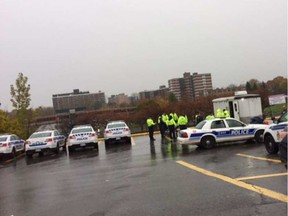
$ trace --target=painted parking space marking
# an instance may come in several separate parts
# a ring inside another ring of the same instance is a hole
[[[133,137],[131,137],[131,145],[134,146],[136,145],[135,141]]]
[[[245,189],[249,190],[268,197],[278,200],[282,202],[288,203],[288,197],[284,194],[279,193],[265,188],[243,182],[236,179],[209,171],[186,162],[180,160],[175,162],[185,167],[193,170],[208,176],[216,178],[229,183]]]
[[[286,176],[288,175],[287,171],[286,173],[270,174],[265,175],[253,176],[248,177],[234,178],[237,180],[241,181],[255,179],[266,178],[273,177]]]
[[[279,160],[266,158],[258,157],[253,156],[239,153],[235,155],[239,156],[249,158],[260,160],[272,162],[277,163],[283,163]]]

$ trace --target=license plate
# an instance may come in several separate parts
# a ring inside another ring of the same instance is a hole
[[[120,137],[116,137],[116,140],[120,140],[121,138]]]
[[[84,143],[82,144],[79,145],[81,146],[86,146],[86,144]]]
[[[38,152],[41,152],[41,149],[37,149],[34,151]]]

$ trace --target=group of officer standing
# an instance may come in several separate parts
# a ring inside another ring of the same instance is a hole
[[[229,118],[230,116],[229,112],[225,109],[221,110],[222,109],[217,109],[216,113],[216,117],[219,118]],[[214,119],[215,118],[213,114],[209,114],[211,115],[207,115],[205,119],[208,120]]]
[[[187,115],[183,114],[182,114],[178,116],[177,113],[170,113],[169,115],[165,113],[162,113],[164,114],[158,116],[158,118],[157,123],[160,131],[161,137],[162,138],[164,138],[165,134],[165,133],[168,129],[169,133],[169,137],[174,140],[176,139],[176,131],[179,126],[179,130],[186,129],[188,124],[188,119]],[[148,118],[146,122],[148,127],[149,135],[150,140],[153,141],[155,140],[154,135],[154,128],[156,124],[151,117],[149,118]]]
[[[161,137],[162,138],[164,138],[165,134],[165,133],[168,129],[170,139],[171,139],[175,140],[176,138],[177,133],[176,132],[178,127],[181,130],[186,129],[188,124],[188,118],[186,114],[182,114],[178,116],[177,113],[170,113],[169,115],[165,113],[162,113],[164,114],[158,116],[158,118],[157,123],[160,131]],[[154,135],[154,131],[156,123],[155,123],[151,117],[149,117],[146,121],[148,128],[149,133],[149,137],[151,141],[155,141]],[[216,116],[216,117],[221,118],[226,118],[230,117],[230,116],[229,112],[225,109],[217,109]],[[210,120],[215,118],[213,114],[211,114],[206,116],[205,120]],[[204,119],[199,117],[201,117],[201,116],[197,114],[196,117],[196,123],[198,123]]]

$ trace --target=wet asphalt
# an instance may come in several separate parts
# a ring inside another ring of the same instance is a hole
[[[278,156],[268,156],[262,144],[248,143],[231,144],[204,151],[194,146],[182,147],[168,140],[161,140],[159,135],[155,135],[157,141],[150,143],[147,136],[134,137],[131,145],[119,145],[106,149],[103,142],[99,142],[99,150],[89,149],[82,149],[71,153],[63,151],[58,155],[48,154],[40,157],[36,155],[31,159],[19,156],[16,160],[0,161],[0,216],[90,216],[113,215],[163,215],[167,216],[184,215],[215,215],[220,216],[273,215],[282,216],[287,215],[287,202],[272,198],[264,194],[252,191],[199,172],[180,165],[177,161],[183,161],[202,169],[234,179],[242,177],[284,173],[287,171],[283,164],[239,156],[238,153],[252,156],[278,160]],[[287,175],[280,176],[245,180],[246,183],[274,191],[287,197]]]

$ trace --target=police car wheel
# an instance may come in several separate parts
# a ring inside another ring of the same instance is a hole
[[[52,151],[56,154],[60,153],[59,152],[59,144],[57,144],[57,147]]]
[[[28,153],[27,151],[25,155],[27,159],[28,158],[32,158],[33,157],[33,153]]]
[[[216,143],[214,138],[210,136],[205,136],[207,137],[203,137],[201,140],[200,147],[204,148],[205,149],[210,149],[214,147]]]
[[[98,150],[98,143],[94,145],[93,148],[97,150]]]
[[[13,158],[17,157],[16,156],[16,150],[17,149],[13,148],[11,154],[9,155]]]
[[[269,154],[277,154],[279,150],[279,148],[277,144],[275,142],[272,136],[270,135],[266,135],[268,136],[265,136],[264,142],[266,150]]]
[[[68,149],[69,152],[73,152],[75,149],[73,146],[69,146]]]
[[[263,143],[263,135],[264,131],[262,130],[260,130],[256,132],[255,135],[255,139],[256,143],[261,144],[259,143]]]

